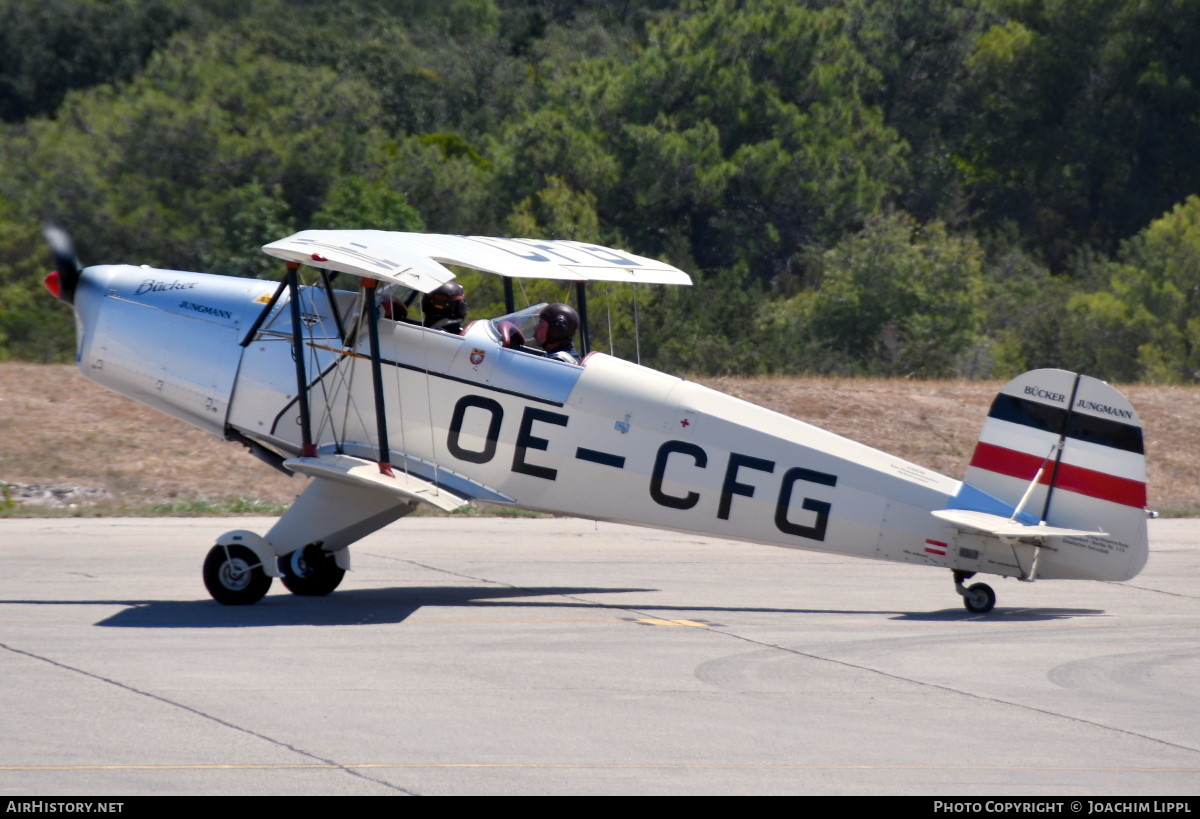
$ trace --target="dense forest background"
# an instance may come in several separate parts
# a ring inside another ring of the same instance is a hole
[[[635,297],[642,320],[637,352],[645,363],[677,372],[1005,377],[1036,366],[1060,366],[1119,381],[1195,383],[1200,375],[1200,2],[1189,0],[457,0],[0,0],[0,359],[71,360],[73,349],[71,312],[40,289],[49,260],[39,230],[46,219],[70,228],[84,262],[128,262],[250,276],[277,275],[259,245],[300,229],[354,227],[589,240],[668,260],[694,274],[694,288],[602,288],[590,310],[612,329],[614,351],[634,357],[627,315]],[[500,299],[497,284],[468,280],[473,315],[485,315]]]

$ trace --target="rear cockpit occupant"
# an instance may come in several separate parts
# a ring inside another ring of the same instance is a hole
[[[576,365],[580,364],[581,358],[573,344],[573,338],[580,325],[579,316],[575,309],[564,303],[552,303],[543,308],[539,315],[539,321],[535,331],[535,337],[545,356]]]

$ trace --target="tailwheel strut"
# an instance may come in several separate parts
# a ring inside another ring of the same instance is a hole
[[[990,612],[995,606],[996,596],[992,588],[984,583],[976,583],[964,588],[964,582],[974,576],[974,572],[957,570],[953,572],[956,593],[962,597],[964,606],[970,613],[983,614]]]

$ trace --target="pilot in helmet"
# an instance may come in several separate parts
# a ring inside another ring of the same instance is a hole
[[[421,302],[424,326],[459,335],[463,332],[463,324],[467,315],[467,305],[464,298],[464,291],[461,285],[455,282],[448,282],[424,295]]]
[[[552,303],[543,308],[539,315],[539,321],[535,331],[535,337],[547,357],[578,365],[581,357],[573,345],[573,337],[579,327],[579,317],[574,308],[562,303]]]

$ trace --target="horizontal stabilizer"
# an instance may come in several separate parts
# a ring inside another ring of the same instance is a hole
[[[284,466],[295,472],[373,491],[390,493],[398,497],[425,503],[447,512],[453,511],[467,505],[471,501],[412,474],[397,473],[393,476],[382,474],[377,463],[348,455],[340,454],[320,455],[322,456],[290,459],[284,462]]]
[[[1106,532],[1055,527],[1038,524],[1029,525],[1000,516],[978,511],[949,509],[932,511],[934,516],[953,525],[961,530],[1000,537],[1011,537],[1030,538],[1086,536],[1099,537],[1107,536]]]

